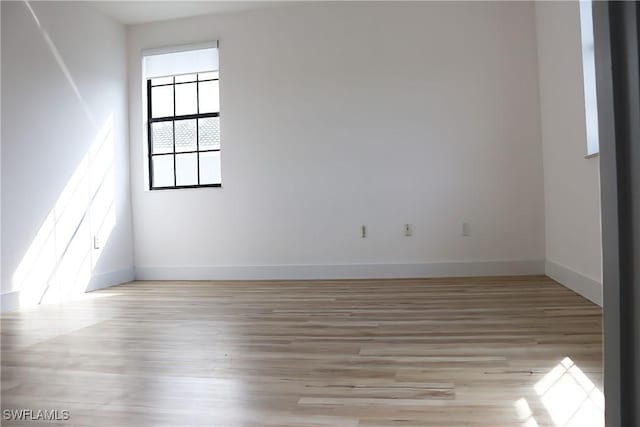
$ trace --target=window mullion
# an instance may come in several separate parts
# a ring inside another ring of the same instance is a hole
[[[177,186],[176,160],[175,134],[175,128],[176,104],[175,96],[176,92],[175,87],[175,75],[173,78],[173,87],[172,85],[173,91],[173,116],[174,118],[172,122],[173,149],[173,161],[174,181],[174,186]]]
[[[169,116],[153,118],[150,119],[151,122],[158,122],[176,120],[186,120],[200,118],[208,118],[219,117],[219,112],[212,112],[214,113],[191,114],[176,116]]]
[[[147,110],[148,116],[147,125],[148,147],[148,162],[149,184],[149,190],[153,189],[154,171],[153,165],[152,150],[152,121],[151,123],[152,115],[152,87],[150,78],[147,82]]]
[[[199,140],[199,120],[200,119],[196,118],[196,149],[197,171],[197,184],[200,185],[200,163]],[[199,107],[199,85],[200,83],[198,79],[198,75],[196,75],[196,103],[197,111],[198,116],[200,114]]]

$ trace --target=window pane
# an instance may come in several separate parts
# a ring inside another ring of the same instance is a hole
[[[217,71],[213,71],[215,72],[201,73],[198,76],[198,80],[203,80],[218,79],[219,77],[219,72]]]
[[[175,123],[175,146],[176,152],[193,151],[197,150],[196,139],[196,119],[191,119],[189,120],[177,120]]]
[[[152,154],[169,153],[173,152],[173,122],[169,121],[164,122],[158,122],[152,123],[151,130],[152,128]]]
[[[196,83],[188,83],[186,84],[180,84],[175,86],[176,108],[176,115],[197,114],[197,104]]]
[[[199,83],[200,87],[199,100],[200,108],[199,113],[220,112],[219,99],[219,81],[209,81],[205,82]]]
[[[200,184],[221,184],[221,178],[220,152],[205,152],[200,154]]]
[[[189,154],[180,154],[176,155],[176,185],[197,185],[197,153],[191,153]]]
[[[158,85],[171,84],[173,83],[173,77],[159,77],[161,78],[156,78],[152,79],[152,83],[151,81],[152,86]]]
[[[170,187],[174,186],[174,182],[173,155],[163,155],[159,156],[153,156],[153,187]]]
[[[220,141],[219,120],[218,116],[213,118],[203,118],[198,120],[199,150],[216,149],[220,148]]]
[[[175,76],[175,82],[178,83],[185,82],[189,82],[196,81],[197,80],[196,75],[197,74],[189,74],[185,75]]]
[[[171,85],[169,86],[164,86],[152,87],[152,117],[156,118],[159,117],[165,117],[173,115],[173,86]]]

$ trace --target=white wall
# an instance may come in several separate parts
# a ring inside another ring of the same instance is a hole
[[[77,2],[32,2],[33,16],[24,2],[2,2],[2,277],[3,308],[13,308],[27,292],[36,292],[44,279],[38,275],[48,274],[57,262],[57,282],[51,286],[84,285],[90,289],[129,280],[133,277],[133,261],[128,159],[126,49],[126,30],[123,26],[98,13],[91,6]],[[86,157],[101,129],[105,127],[112,116],[112,138],[104,138],[103,150]],[[56,221],[57,242],[46,236],[47,221]],[[91,233],[101,233],[100,249],[92,249]],[[88,175],[83,175],[82,160],[90,161]],[[68,185],[76,170],[78,188]],[[15,274],[21,264],[23,272],[21,280],[16,280]],[[113,163],[112,173],[99,167]],[[79,275],[73,273],[74,263],[78,264]],[[26,263],[26,253],[35,258]],[[42,252],[32,249],[38,245],[42,246]],[[99,177],[104,185],[97,187]]]
[[[538,2],[536,7],[540,86],[541,121],[544,161],[545,223],[547,274],[569,287],[598,303],[602,304],[601,287],[601,247],[599,169],[598,158],[584,159],[587,149],[579,6],[578,2]]]
[[[530,3],[435,3],[358,3],[304,4],[236,14],[200,17],[129,27],[129,91],[132,190],[136,270],[139,278],[189,278],[344,277],[541,272],[544,253],[543,178],[539,128],[538,86],[534,6]],[[220,39],[223,188],[146,192],[144,179],[145,155],[140,49]],[[461,222],[470,222],[471,236],[461,237]],[[413,237],[403,237],[404,223],[413,225]],[[369,227],[369,238],[360,239],[360,225]]]

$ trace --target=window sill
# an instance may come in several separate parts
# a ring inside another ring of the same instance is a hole
[[[184,186],[180,186],[162,187],[150,188],[146,190],[150,192],[169,190],[174,190],[193,189],[216,188],[222,188],[222,184],[221,183],[219,184],[196,185]]]
[[[595,152],[595,153],[585,155],[584,158],[587,159],[595,158],[599,157],[599,152]]]

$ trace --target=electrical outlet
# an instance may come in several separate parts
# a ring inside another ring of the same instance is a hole
[[[466,222],[463,222],[462,225],[462,236],[466,236],[465,237],[470,235],[470,224]]]
[[[93,239],[93,246],[95,250],[100,249],[100,240],[98,236],[96,234]]]
[[[411,224],[405,224],[404,227],[404,234],[407,238],[408,237],[412,236],[412,233]]]
[[[366,225],[362,225],[361,228],[361,236],[362,238],[366,238],[367,236],[367,229]]]

